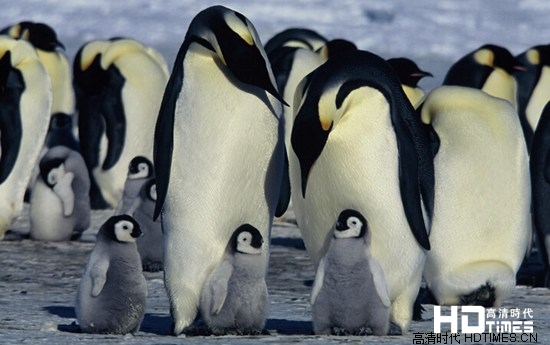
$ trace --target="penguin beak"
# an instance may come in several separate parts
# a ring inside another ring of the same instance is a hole
[[[143,235],[143,233],[139,227],[134,227],[131,234],[132,237],[137,238]]]
[[[412,73],[411,76],[414,77],[420,78],[420,79],[424,77],[433,77],[432,73],[424,71],[417,71],[419,72]]]
[[[64,45],[58,40],[56,40],[55,45],[56,47],[60,48],[65,51],[66,49]]]

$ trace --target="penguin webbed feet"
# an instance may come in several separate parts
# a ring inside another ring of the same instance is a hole
[[[462,305],[477,305],[485,307],[490,307],[494,306],[495,298],[496,300],[495,288],[488,281],[486,284],[480,287],[471,293],[460,297]]]

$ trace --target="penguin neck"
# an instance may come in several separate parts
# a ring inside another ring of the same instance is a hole
[[[337,239],[333,238],[331,242],[330,246],[327,252],[327,260],[340,267],[355,266],[359,262],[365,259],[366,255],[350,255],[350,253],[365,253],[366,246],[364,238],[345,238]]]

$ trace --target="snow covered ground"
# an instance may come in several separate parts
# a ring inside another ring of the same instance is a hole
[[[550,42],[550,1],[544,0],[414,0],[338,0],[269,0],[257,1],[219,0],[135,0],[129,1],[91,0],[1,0],[0,27],[26,20],[44,22],[56,29],[69,57],[73,57],[80,46],[90,40],[122,36],[134,38],[159,50],[171,66],[192,17],[203,8],[215,4],[222,4],[241,12],[253,22],[264,42],[278,32],[289,27],[308,27],[329,38],[345,38],[356,43],[359,48],[372,51],[386,58],[404,56],[414,59],[421,68],[434,74],[434,78],[426,78],[420,84],[427,90],[439,85],[450,65],[463,55],[486,43],[502,45],[516,55],[532,46]],[[413,332],[429,332],[433,330],[429,306],[423,322],[413,322],[411,334],[401,337],[340,338],[311,336],[309,296],[310,288],[304,283],[313,279],[313,270],[304,250],[295,247],[300,244],[299,233],[293,223],[278,223],[274,230],[274,242],[268,281],[270,293],[270,311],[267,327],[273,335],[254,338],[218,337],[181,339],[169,336],[170,321],[161,273],[147,274],[150,292],[146,317],[141,332],[132,337],[85,335],[72,332],[74,317],[73,305],[76,287],[93,243],[85,242],[52,244],[31,242],[0,242],[0,344],[174,344],[186,342],[205,344],[300,343],[304,344],[347,343],[362,343],[413,344]],[[504,305],[510,308],[532,308],[539,343],[550,343],[550,290],[519,286]],[[89,233],[89,240],[110,212],[94,212],[94,221]],[[29,230],[25,213],[14,228],[22,233]]]

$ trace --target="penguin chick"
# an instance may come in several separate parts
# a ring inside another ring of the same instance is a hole
[[[344,334],[364,334],[368,326],[375,335],[387,335],[390,323],[390,301],[388,289],[384,273],[380,265],[370,252],[370,234],[367,221],[360,212],[348,209],[341,212],[335,225],[333,235],[326,253],[319,263],[313,287],[311,298],[314,330],[315,334],[327,334],[344,332]]]
[[[145,271],[155,272],[163,269],[163,238],[162,227],[160,219],[153,220],[155,204],[157,199],[156,188],[156,182],[155,178],[149,178],[143,185],[138,196],[134,200],[134,202],[128,213],[131,214],[140,225],[143,235],[136,240],[137,246],[141,259],[144,272]]]
[[[92,252],[78,288],[75,311],[78,322],[82,331],[86,333],[119,334],[134,333],[138,331],[144,316],[147,291],[147,284],[142,271],[141,262],[136,245],[136,240],[142,233],[139,225],[130,215],[118,215],[108,219],[99,230],[95,247]]]
[[[423,101],[426,94],[418,85],[420,80],[425,77],[434,77],[431,73],[421,70],[414,61],[407,58],[402,57],[400,58],[391,58],[387,60],[397,74],[404,92],[415,109],[417,109]]]
[[[39,164],[40,174],[33,187],[30,202],[30,237],[36,240],[53,241],[63,241],[71,239],[78,239],[81,235],[90,225],[90,200],[89,196],[90,182],[84,160],[78,152],[64,146],[55,146],[46,152]]]
[[[136,156],[129,162],[127,177],[125,182],[123,195],[116,208],[115,214],[130,214],[129,210],[137,197],[139,196],[141,188],[148,179],[154,176],[152,162],[147,158],[143,156]]]
[[[267,311],[267,288],[265,280],[265,270],[266,264],[261,254],[262,250],[263,238],[256,228],[248,224],[243,224],[232,235],[222,262],[214,269],[207,279],[202,289],[200,305],[200,311],[204,321],[214,334],[218,335],[225,334],[260,334],[264,327]]]

